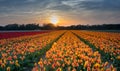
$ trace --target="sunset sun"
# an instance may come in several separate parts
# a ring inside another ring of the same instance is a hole
[[[57,16],[52,16],[50,19],[50,23],[54,24],[55,26],[59,21]]]

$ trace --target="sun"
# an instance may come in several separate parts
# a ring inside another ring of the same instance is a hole
[[[55,26],[59,21],[57,16],[52,16],[50,19],[50,23],[54,24]]]

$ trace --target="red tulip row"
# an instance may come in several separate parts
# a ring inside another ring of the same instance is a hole
[[[2,37],[4,38],[0,40],[0,45],[5,45],[9,43],[9,44],[13,44],[12,43],[25,40],[37,37],[39,37],[46,34],[47,36],[47,33],[42,34],[44,33],[41,33],[37,34],[39,33],[34,34],[31,32],[28,33],[31,35],[27,35],[27,33],[25,36],[25,32],[24,32],[24,36],[22,35],[23,33],[21,32],[15,34],[15,31],[14,33],[4,34],[5,33],[0,33],[0,37],[1,39]],[[7,38],[7,39],[3,37],[6,37],[7,35],[8,37],[11,36],[15,36],[17,37]],[[17,36],[20,35],[22,36]],[[33,34],[33,35],[32,36],[32,34]]]
[[[6,39],[18,37],[24,36],[33,35],[45,33],[49,32],[51,31],[4,31],[0,32],[0,39]]]

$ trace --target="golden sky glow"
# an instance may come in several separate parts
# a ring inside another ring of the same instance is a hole
[[[40,24],[51,23],[62,26],[71,25],[75,25],[82,24],[86,25],[88,24],[92,25],[103,24],[113,24],[120,23],[120,0],[115,0],[117,1],[111,0],[0,0],[0,25],[4,25],[16,23],[21,24],[38,23]]]
[[[50,23],[54,24],[55,26],[59,21],[59,20],[57,16],[51,16],[50,19]]]

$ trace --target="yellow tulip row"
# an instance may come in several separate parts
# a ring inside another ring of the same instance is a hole
[[[114,33],[100,32],[85,31],[72,31],[75,33],[86,40],[87,40],[91,43],[95,45],[96,47],[97,48],[105,52],[106,53],[110,53],[110,55],[120,56],[120,34],[118,33]]]
[[[82,33],[95,37],[99,38],[103,38],[110,41],[114,42],[118,42],[120,45],[120,41],[119,43],[120,39],[119,36],[120,38],[120,34],[119,33],[115,33],[105,32],[101,32],[89,31],[79,31]],[[88,34],[88,32],[89,32],[89,33]]]
[[[31,55],[32,53],[32,55],[36,52],[42,53],[40,52],[38,52],[42,49],[48,44],[52,41],[59,37],[60,35],[64,33],[64,31],[55,31],[53,32],[47,33],[47,35],[43,34],[41,34],[45,36],[38,37],[35,36],[41,36],[39,35],[32,36],[37,38],[35,38],[28,41],[24,41],[20,43],[19,42],[17,43],[11,44],[13,45],[9,44],[5,46],[2,46],[0,49],[0,64],[1,68],[0,66],[0,71],[3,70],[1,71],[6,71],[8,68],[8,71],[11,70],[13,70],[17,68],[18,67],[20,68],[21,67],[22,69],[21,62],[23,66],[25,62],[23,62],[28,60],[30,59],[26,58],[27,55]],[[19,37],[19,39],[17,38],[19,40],[24,39]]]
[[[105,63],[101,61],[101,56],[98,51],[95,51],[95,52],[87,45],[81,41],[71,32],[67,31],[58,41],[53,44],[51,49],[50,50],[46,52],[46,54],[45,58],[40,58],[39,62],[34,64],[35,66],[32,71],[83,71],[81,70],[88,71],[107,71],[105,70],[112,71],[116,71],[116,68],[113,67],[113,65],[107,62],[105,62]]]

